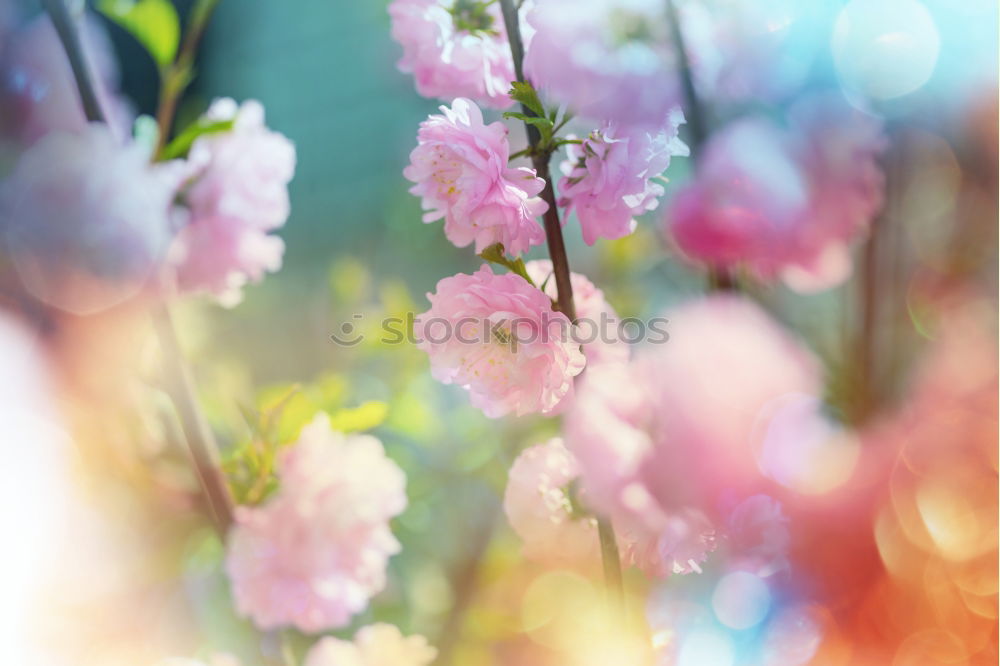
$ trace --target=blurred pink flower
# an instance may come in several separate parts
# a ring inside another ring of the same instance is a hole
[[[762,119],[749,118],[736,121],[712,137],[705,146],[698,165],[696,179],[675,195],[668,220],[673,238],[686,255],[716,267],[744,267],[765,281],[781,278],[794,290],[811,291],[828,288],[845,280],[851,272],[849,244],[864,235],[882,204],[884,178],[877,160],[887,144],[878,121],[849,107],[839,95],[822,95],[802,100],[789,111],[790,126],[787,130]]]
[[[712,136],[705,145],[699,159],[696,179],[677,194],[672,204],[670,220],[673,237],[685,253],[714,266],[727,267],[745,263],[761,277],[772,278],[787,261],[786,242],[804,219],[808,208],[809,188],[785,133],[778,127],[762,119],[748,118],[736,121]]]
[[[570,321],[561,313],[554,312],[549,297],[514,273],[496,275],[485,265],[473,275],[459,274],[439,281],[435,294],[427,294],[432,307],[414,322],[418,346],[429,354],[433,377],[447,384],[458,384],[469,391],[472,403],[491,418],[512,412],[518,415],[553,412],[559,402],[573,391],[573,378],[583,370],[585,357],[569,334]]]
[[[363,627],[356,634],[352,642],[332,637],[324,637],[313,646],[306,655],[303,666],[428,666],[437,656],[436,649],[428,645],[426,639],[419,635],[405,637],[396,626],[384,623],[379,623]]]
[[[621,523],[619,540],[622,544],[622,559],[628,565],[636,566],[649,576],[663,578],[673,574],[702,573],[701,565],[716,548],[716,532],[711,521],[700,511],[688,508],[666,516],[662,521],[662,525],[655,530],[650,530],[644,525],[625,520]]]
[[[174,192],[179,183],[177,164],[151,165],[149,152],[138,144],[122,144],[105,124],[91,124],[75,132],[51,132],[26,150],[0,189],[0,227],[23,285],[36,297],[53,306],[79,314],[97,312],[137,294],[157,267],[170,241],[171,227],[169,213]]]
[[[171,252],[171,262],[176,266],[178,288],[185,292],[209,292],[227,307],[242,301],[242,289],[247,283],[260,281],[265,273],[280,269],[284,245],[281,239],[267,233],[284,225],[290,211],[287,186],[295,170],[295,148],[288,139],[264,126],[264,109],[257,101],[248,101],[239,106],[231,99],[219,99],[212,104],[205,117],[211,120],[235,120],[231,131],[202,135],[191,147],[188,162],[193,174],[192,184],[183,192],[183,199],[190,212],[190,220],[180,231]]]
[[[617,314],[605,299],[603,291],[597,288],[585,275],[571,272],[571,282],[577,318],[574,334],[575,339],[580,342],[589,367],[602,363],[626,362],[629,357],[629,345],[618,335],[619,318]],[[526,263],[526,272],[551,300],[558,301],[558,291],[553,273],[551,260],[533,260]]]
[[[537,31],[525,55],[525,74],[538,88],[558,102],[569,105],[573,111],[590,120],[609,121],[657,127],[681,101],[675,49],[671,37],[664,4],[661,0],[544,0],[528,13],[527,22]]]
[[[513,62],[499,5],[475,0],[394,0],[388,8],[392,22],[392,36],[403,48],[403,55],[397,65],[400,70],[414,75],[417,91],[425,97],[437,97],[449,101],[458,97],[470,98],[483,105],[506,110],[513,102],[507,94],[515,77]]]
[[[567,564],[584,564],[597,562],[599,541],[595,519],[588,515],[575,515],[569,487],[580,475],[579,465],[559,437],[529,448],[521,452],[510,469],[504,497],[504,508],[511,526],[524,543],[524,553],[528,558],[544,562]]]
[[[284,454],[279,465],[280,489],[260,507],[237,507],[234,526],[229,537],[226,570],[231,581],[236,608],[263,630],[292,625],[305,632],[316,632],[346,625],[353,615],[366,608],[369,598],[383,589],[388,558],[400,549],[389,528],[389,520],[406,508],[405,477],[401,469],[386,456],[379,440],[367,435],[345,435],[331,430],[326,416],[322,414],[302,430],[299,440]]]
[[[784,515],[781,503],[766,494],[756,494],[742,501],[729,513],[727,531],[728,543],[731,554],[740,568],[761,577],[767,577],[787,567],[787,554],[790,541],[788,518]]]
[[[804,292],[838,284],[849,276],[851,267],[848,244],[866,235],[872,221],[881,209],[884,199],[885,177],[879,160],[888,145],[881,121],[850,106],[839,93],[825,93],[802,98],[789,111],[790,128],[799,160],[810,182],[809,210],[802,224],[802,231],[794,236],[796,260],[781,275],[788,285]],[[840,274],[836,269],[839,257]]]
[[[575,209],[586,244],[593,245],[598,238],[615,239],[632,233],[637,225],[634,217],[656,208],[665,188],[652,181],[668,168],[672,155],[688,156],[689,149],[678,137],[678,128],[685,118],[678,107],[670,113],[665,127],[655,131],[639,128],[624,128],[615,123],[606,123],[578,145],[570,144],[567,148],[568,159],[562,163],[561,170],[564,175],[559,184],[560,197],[559,205],[565,207],[567,215]]]
[[[665,345],[645,348],[627,365],[604,365],[587,372],[564,424],[567,446],[579,461],[583,488],[594,507],[612,518],[628,540],[636,543],[632,558],[650,573],[697,570],[695,565],[714,548],[714,534],[722,525],[715,511],[721,493],[745,493],[761,481],[751,444],[754,430],[771,402],[793,392],[818,393],[821,387],[819,364],[814,356],[750,302],[731,296],[715,296],[667,311],[671,337]]]
[[[1,84],[0,99],[4,106],[4,116],[0,121],[24,142],[32,143],[51,131],[83,131],[87,123],[69,62],[50,19],[44,14],[10,34],[0,65]],[[129,137],[133,115],[129,103],[118,94],[119,72],[111,43],[100,22],[87,12],[79,30],[84,55],[93,72],[98,99],[118,139]]]
[[[409,191],[422,199],[425,223],[445,218],[445,235],[455,246],[464,247],[474,242],[477,254],[494,243],[502,243],[508,253],[515,256],[544,241],[544,234],[536,219],[548,209],[547,204],[537,196],[543,190],[544,182],[529,168],[508,168],[509,148],[506,128],[500,121],[485,126],[481,110],[470,99],[455,99],[452,108],[441,106],[442,115],[432,115],[420,125],[418,145],[411,153],[411,164],[404,169],[404,177],[417,184]]]

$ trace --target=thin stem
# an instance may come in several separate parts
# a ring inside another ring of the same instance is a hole
[[[489,507],[489,514],[482,518],[481,526],[474,536],[465,557],[459,562],[451,581],[454,594],[454,601],[442,625],[435,643],[438,649],[438,658],[437,663],[443,666],[454,663],[453,652],[463,637],[463,629],[468,611],[474,601],[480,585],[484,566],[484,556],[501,523],[500,518],[502,514],[501,506],[498,501]]]
[[[545,186],[541,194],[542,199],[549,205],[543,217],[545,232],[557,288],[559,310],[572,321],[576,321],[576,312],[570,276],[570,271],[549,164],[551,157],[551,151],[541,151],[537,150],[541,137],[536,127],[525,123],[532,162],[538,177],[544,180]],[[500,0],[501,6],[511,50],[516,77],[519,82],[524,82],[523,65],[524,50],[520,30],[518,11],[512,0]],[[527,115],[534,116],[534,112],[522,105],[523,112]]]
[[[280,632],[280,644],[282,660],[282,666],[297,666],[297,662],[288,629]]]
[[[604,574],[607,584],[610,607],[618,609],[624,609],[624,590],[619,552],[615,533],[612,524],[607,518],[598,517],[598,529]]]
[[[863,422],[874,409],[877,398],[876,382],[877,378],[874,363],[874,352],[878,312],[877,303],[879,291],[878,282],[879,233],[882,220],[881,215],[872,222],[869,236],[862,249],[862,260],[858,284],[858,297],[860,305],[860,324],[857,342],[856,361],[858,365],[859,399],[855,419],[857,423]]]
[[[77,86],[86,118],[90,122],[106,122],[106,118],[99,101],[93,79],[84,53],[75,21],[67,8],[64,0],[43,0],[43,4],[51,19],[68,58]]]
[[[153,322],[163,350],[172,395],[190,451],[193,462],[204,492],[213,522],[220,534],[224,536],[232,520],[232,502],[225,480],[220,470],[218,449],[212,432],[196,398],[190,371],[183,359],[172,318],[166,304],[160,303],[154,307]]]
[[[218,450],[213,436],[196,400],[189,373],[180,351],[175,330],[166,304],[158,304],[153,313],[154,326],[160,339],[172,381],[172,397],[179,414],[183,431],[216,527],[224,537],[232,518],[231,499],[218,467]],[[88,120],[95,122],[106,122],[106,118],[96,100],[92,76],[82,50],[76,27],[62,0],[44,0],[71,65]]]
[[[707,118],[704,106],[697,93],[694,83],[684,38],[674,0],[665,0],[667,17],[678,63],[678,70],[686,108],[685,119],[690,133],[691,155],[698,155],[707,137]],[[739,289],[738,282],[727,268],[713,267],[709,269],[708,278],[709,288],[718,291],[734,291]]]
[[[174,63],[161,72],[160,98],[156,115],[159,132],[158,144],[155,153],[159,154],[169,139],[178,103],[183,92],[191,80],[196,51],[205,31],[210,17],[220,0],[199,0],[191,12],[189,23],[183,42]]]
[[[693,155],[701,147],[707,135],[706,131],[704,110],[695,88],[692,77],[690,64],[678,15],[673,0],[665,0],[668,21],[678,62],[678,70],[687,109],[686,119],[691,136],[692,150]]]

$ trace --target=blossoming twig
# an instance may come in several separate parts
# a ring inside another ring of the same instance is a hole
[[[570,272],[549,165],[551,152],[547,151],[543,153],[535,150],[541,139],[538,129],[526,122],[531,157],[537,176],[545,181],[545,187],[540,195],[549,206],[543,217],[547,243],[557,285],[559,310],[572,321],[577,320],[570,278]],[[524,52],[520,29],[518,11],[512,0],[500,0],[501,7],[510,44],[517,81],[524,82],[523,63]],[[535,115],[533,111],[523,106],[522,111],[527,115]]]
[[[223,536],[232,520],[231,500],[218,466],[218,451],[216,443],[195,397],[188,370],[182,358],[170,314],[166,304],[159,304],[153,314],[155,328],[165,355],[171,377],[173,400],[178,411],[184,433],[216,527]],[[75,81],[80,93],[87,119],[92,122],[106,123],[107,119],[97,100],[93,79],[84,57],[78,33],[63,0],[45,0],[45,6],[51,17],[73,70]]]
[[[529,142],[529,150],[537,176],[546,182],[541,196],[548,204],[548,209],[543,217],[548,247],[557,288],[559,310],[572,321],[576,321],[576,312],[572,289],[569,265],[560,223],[549,164],[552,151],[541,152],[534,150],[541,138],[538,129],[529,123],[525,123]],[[612,604],[619,609],[624,609],[624,595],[619,552],[613,527],[607,518],[598,517],[599,534],[605,578]],[[500,0],[518,82],[524,82],[523,63],[524,52],[520,29],[518,9],[512,0]],[[524,114],[535,115],[530,109],[522,106]]]

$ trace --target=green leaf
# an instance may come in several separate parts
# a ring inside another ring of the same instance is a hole
[[[369,401],[355,408],[344,408],[330,414],[330,425],[335,430],[347,433],[368,430],[381,424],[385,419],[388,413],[388,404],[378,401]]]
[[[503,117],[509,119],[518,119],[529,125],[535,126],[539,131],[542,140],[541,145],[545,146],[549,145],[553,136],[553,124],[548,118],[532,116],[518,112],[504,112]]]
[[[137,39],[147,50],[162,69],[174,62],[180,40],[180,22],[173,4],[168,0],[99,0],[97,8],[110,19],[120,25]]]
[[[553,132],[553,127],[551,122],[547,118],[533,117],[523,119],[525,123],[532,125],[538,128],[540,132],[542,140],[542,145],[548,145],[552,138]]]
[[[512,87],[508,94],[514,101],[518,102],[539,116],[544,118],[547,115],[545,109],[532,85],[524,82],[512,82]]]
[[[520,276],[534,286],[536,286],[534,282],[528,274],[523,259],[519,258],[512,260],[506,257],[504,248],[502,243],[495,243],[484,250],[479,256],[486,261],[500,265],[505,267],[512,272]]]
[[[162,161],[184,157],[188,154],[193,143],[201,136],[229,131],[233,128],[234,120],[214,121],[200,119],[185,129],[164,148],[160,156]]]

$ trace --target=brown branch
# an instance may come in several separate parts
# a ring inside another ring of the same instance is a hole
[[[878,377],[875,361],[875,352],[877,331],[879,284],[878,262],[880,251],[880,232],[884,222],[884,212],[873,220],[868,238],[863,245],[857,285],[860,314],[860,324],[856,342],[856,356],[858,384],[859,393],[854,416],[855,423],[861,424],[873,413],[878,401],[877,381]]]
[[[184,362],[172,318],[166,304],[158,302],[153,311],[153,322],[163,350],[170,389],[195,468],[204,492],[213,522],[223,537],[232,521],[232,501],[223,475],[220,470],[220,460],[214,436],[197,401],[190,371]]]
[[[665,0],[669,26],[678,62],[678,73],[680,77],[682,90],[688,111],[686,119],[691,135],[691,150],[693,155],[701,147],[705,140],[707,135],[704,110],[695,88],[685,42],[676,8],[673,0]]]
[[[707,117],[704,106],[696,91],[682,29],[677,11],[673,0],[665,0],[667,18],[677,59],[679,76],[686,109],[685,118],[689,130],[692,155],[698,155],[707,138]],[[710,290],[725,291],[739,291],[739,285],[734,275],[728,269],[720,267],[710,267],[708,271],[708,281]]]
[[[43,4],[50,17],[65,51],[75,79],[86,118],[90,122],[107,122],[105,115],[99,101],[91,72],[83,50],[78,30],[74,19],[70,14],[64,0],[43,0]]]

